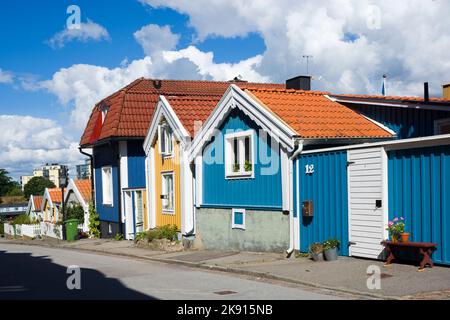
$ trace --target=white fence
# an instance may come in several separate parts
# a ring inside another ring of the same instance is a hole
[[[12,225],[8,223],[4,223],[4,233],[8,235],[21,237],[22,236],[26,236],[31,238],[35,238],[41,234],[41,227],[39,224],[31,225]]]
[[[48,222],[41,222],[40,227],[41,231],[41,235],[58,239],[62,240],[63,233],[62,230],[62,225],[56,225],[52,223]]]

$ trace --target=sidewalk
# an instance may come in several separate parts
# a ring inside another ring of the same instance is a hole
[[[88,251],[175,264],[181,264],[192,267],[229,272],[269,279],[274,279],[299,284],[369,297],[388,299],[450,299],[450,268],[436,266],[432,269],[427,268],[424,272],[417,272],[416,265],[394,264],[389,267],[383,267],[383,262],[379,261],[341,257],[335,262],[314,262],[307,258],[293,258],[287,259],[283,254],[271,253],[200,251],[186,251],[169,253],[135,247],[132,241],[118,241],[102,239],[86,239],[71,243],[55,240],[10,240],[0,239],[0,243],[13,243],[29,245],[37,245]],[[381,290],[370,290],[367,286],[367,270],[368,266],[378,266],[381,271]]]

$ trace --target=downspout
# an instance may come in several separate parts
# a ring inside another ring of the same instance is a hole
[[[289,158],[289,186],[290,184],[289,193],[290,193],[289,198],[290,206],[289,210],[290,224],[290,245],[286,252],[288,259],[294,251],[295,247],[295,235],[293,211],[294,205],[293,200],[294,196],[293,191],[294,190],[293,185],[294,181],[293,172],[293,162],[298,155],[303,151],[303,139],[297,145],[297,146],[293,153]]]
[[[79,152],[84,155],[90,158],[90,162],[91,164],[90,168],[91,184],[91,196],[92,202],[95,208],[95,200],[94,181],[94,159],[93,155],[87,153],[83,151],[81,146],[79,146]]]

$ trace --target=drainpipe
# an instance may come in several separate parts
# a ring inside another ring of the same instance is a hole
[[[83,151],[81,146],[78,148],[80,153],[90,158],[91,168],[90,167],[91,183],[91,200],[95,208],[95,201],[94,182],[94,160],[93,155],[87,153]]]
[[[303,139],[298,143],[297,147],[293,153],[289,158],[289,184],[290,186],[289,191],[290,209],[289,207],[290,225],[290,245],[286,252],[288,259],[294,251],[295,247],[295,230],[293,212],[294,205],[293,201],[294,197],[293,190],[294,190],[293,185],[294,181],[293,172],[293,162],[297,157],[303,150]]]

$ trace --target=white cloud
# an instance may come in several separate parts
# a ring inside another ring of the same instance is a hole
[[[46,42],[54,49],[64,47],[68,42],[77,41],[83,42],[94,41],[109,40],[110,38],[108,31],[102,26],[89,20],[85,23],[81,23],[79,28],[67,28],[57,33],[50,39]]]
[[[418,0],[381,1],[367,0],[330,0],[316,1],[282,0],[250,0],[245,2],[238,0],[202,0],[185,2],[173,0],[140,0],[156,8],[168,7],[189,16],[189,24],[196,30],[198,39],[202,40],[211,37],[228,37],[245,36],[251,32],[261,34],[267,48],[260,62],[251,67],[255,73],[279,82],[283,81],[290,76],[305,73],[306,69],[302,55],[313,55],[311,62],[311,70],[316,79],[313,86],[318,89],[340,92],[379,93],[381,86],[381,75],[388,73],[390,93],[404,95],[422,95],[422,82],[429,80],[433,94],[440,95],[440,85],[450,80],[450,61],[447,56],[450,49],[450,20],[447,15],[450,10],[450,3],[446,1]],[[353,42],[344,40],[347,33],[357,34],[358,38]]]
[[[154,24],[150,24],[143,27],[139,30],[134,33],[135,40],[143,47],[144,52],[147,56],[151,56],[156,53],[162,51],[175,49],[180,37],[180,36],[172,33],[169,26],[159,26]]]
[[[20,175],[27,175],[31,174],[32,170],[46,163],[56,163],[56,162],[73,166],[79,163],[83,157],[78,150],[78,143],[69,139],[65,134],[64,130],[53,120],[28,116],[10,115],[0,115],[0,126],[2,129],[0,132],[0,160],[1,166],[11,173],[12,176],[18,179]]]
[[[2,71],[4,70],[0,69],[0,83],[8,84],[13,82],[13,75],[12,73],[7,71]]]

